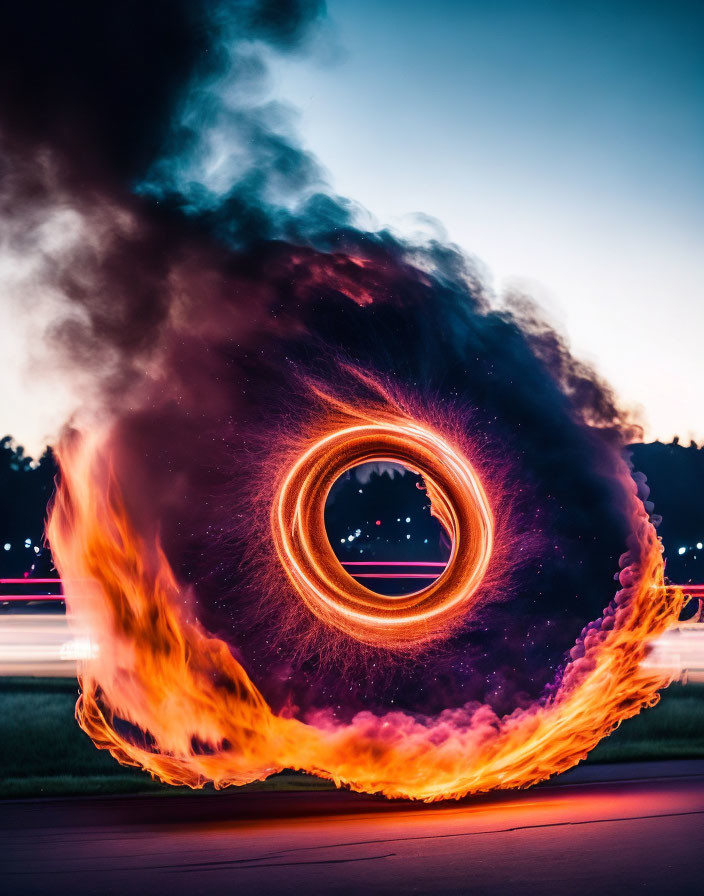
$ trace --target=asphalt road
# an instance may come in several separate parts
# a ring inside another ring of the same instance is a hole
[[[1,802],[0,807],[0,891],[9,896],[16,894],[124,896],[128,894],[278,894],[389,896],[395,894],[477,894],[534,896],[604,896],[608,894],[701,894],[704,890],[704,761],[656,763],[578,769],[558,782],[527,791],[488,795],[455,803],[427,806],[341,793],[227,793],[211,795]]]

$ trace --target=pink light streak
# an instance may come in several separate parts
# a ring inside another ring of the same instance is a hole
[[[433,562],[411,561],[346,561],[341,563],[344,566],[382,566],[386,567],[391,566],[414,567],[439,567],[446,568],[447,562]]]
[[[0,584],[38,584],[42,583],[46,584],[50,583],[55,584],[61,584],[61,578],[35,578],[23,577],[21,578],[0,578]]]
[[[440,575],[431,573],[353,573],[353,578],[394,579],[410,579],[414,578],[425,579],[437,579]]]

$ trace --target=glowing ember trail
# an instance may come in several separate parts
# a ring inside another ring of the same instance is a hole
[[[351,407],[338,404],[339,425],[318,439],[298,458],[282,482],[272,509],[272,532],[280,560],[298,594],[317,617],[364,643],[385,647],[417,645],[447,631],[452,624],[461,621],[473,604],[473,597],[488,568],[493,542],[494,520],[482,484],[468,459],[431,428],[386,411],[362,420]],[[324,515],[325,502],[333,483],[346,471],[369,460],[397,462],[423,477],[433,512],[451,538],[452,548],[446,569],[429,587],[409,595],[386,597],[368,590],[347,573],[333,552],[325,530]]]
[[[659,689],[667,682],[661,671],[639,669],[650,641],[677,620],[683,601],[681,590],[664,587],[662,549],[624,464],[623,479],[628,485],[631,542],[621,561],[620,590],[601,618],[586,628],[554,688],[532,705],[499,718],[489,706],[473,704],[447,709],[434,718],[393,711],[380,716],[364,711],[345,724],[322,712],[304,721],[274,713],[224,641],[209,636],[189,613],[189,591],[180,586],[155,536],[140,535],[125,509],[119,485],[111,471],[110,432],[65,442],[58,452],[62,475],[49,526],[50,541],[62,577],[70,621],[100,644],[100,653],[79,663],[80,694],[76,718],[95,743],[123,763],[140,766],[167,783],[200,787],[209,781],[220,787],[261,779],[286,767],[305,770],[358,790],[426,800],[459,797],[471,792],[528,786],[573,766],[624,719],[657,702]],[[370,644],[411,645],[453,624],[470,606],[492,552],[492,516],[483,488],[466,456],[429,428],[394,408],[355,410],[341,406],[303,444],[281,478],[271,517],[277,550],[301,599],[321,618]],[[454,540],[448,569],[430,587],[399,599],[373,595],[341,568],[325,539],[321,510],[333,479],[353,464],[382,457],[400,461],[423,474],[434,511]]]

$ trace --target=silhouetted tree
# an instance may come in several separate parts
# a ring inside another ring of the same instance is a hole
[[[7,436],[0,441],[0,577],[15,577],[30,572],[34,575],[45,575],[52,569],[51,556],[44,543],[44,522],[50,497],[53,492],[57,464],[49,447],[37,462],[24,453],[24,448],[15,444],[11,437]]]

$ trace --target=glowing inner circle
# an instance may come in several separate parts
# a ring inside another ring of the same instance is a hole
[[[272,509],[272,533],[279,559],[298,595],[320,620],[367,644],[391,648],[409,647],[440,636],[459,623],[473,606],[492,553],[495,520],[478,474],[464,454],[432,429],[401,417],[342,427],[323,435],[299,455],[281,482]],[[330,544],[324,524],[325,501],[334,482],[346,471],[364,462],[382,460],[396,462],[423,476],[432,510],[451,538],[451,551],[446,570],[428,587],[411,594],[385,597],[366,588],[343,569]]]

